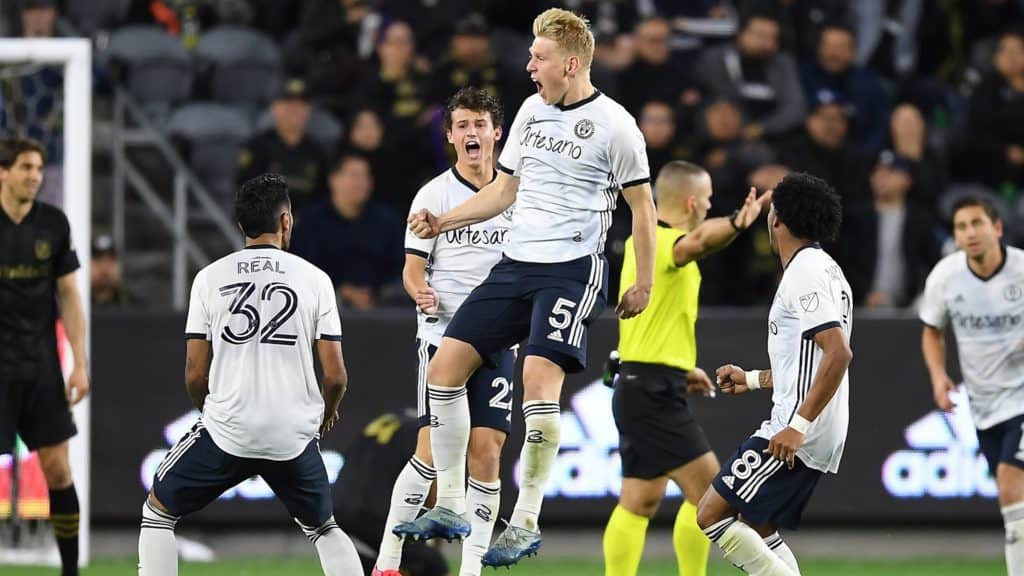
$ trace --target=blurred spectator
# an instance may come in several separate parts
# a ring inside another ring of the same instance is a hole
[[[92,241],[90,271],[91,285],[90,289],[92,310],[105,309],[112,309],[131,306],[136,306],[140,304],[139,299],[122,285],[120,262],[111,237],[106,235],[100,235]]]
[[[433,61],[439,60],[448,49],[453,23],[457,23],[467,15],[478,11],[481,3],[477,0],[378,0],[373,3],[386,20],[397,20],[409,23],[412,27],[420,45],[420,52]],[[540,12],[542,8],[532,13],[530,20]],[[529,30],[528,24],[525,30]]]
[[[271,113],[274,124],[273,129],[256,136],[241,148],[239,158],[238,183],[244,182],[262,173],[271,172],[282,174],[287,178],[293,209],[298,214],[302,208],[325,195],[327,162],[323,149],[305,133],[311,110],[305,83],[302,79],[289,79],[285,84],[280,95],[271,105]]]
[[[495,60],[492,50],[489,27],[482,14],[472,14],[463,18],[456,23],[446,58],[437,66],[432,75],[430,100],[432,104],[441,105],[460,89],[469,86],[480,88],[499,98],[504,105],[506,117],[511,118],[532,87],[524,70],[506,70]]]
[[[386,133],[399,147],[410,146],[422,148],[426,133],[424,127],[429,121],[429,77],[416,67],[415,40],[411,26],[403,22],[395,20],[381,30],[376,50],[378,64],[365,72],[356,96],[356,103],[360,106],[374,106],[382,112]]]
[[[408,214],[409,205],[418,183],[419,178],[416,164],[409,154],[404,154],[389,143],[383,123],[378,113],[373,108],[365,107],[357,110],[349,121],[347,144],[349,149],[365,156],[371,164],[375,198],[391,207],[399,214]]]
[[[672,61],[669,45],[670,28],[668,22],[662,18],[655,17],[643,20],[637,27],[635,33],[636,57],[633,63],[620,74],[619,85],[628,88],[620,92],[620,103],[635,116],[639,115],[645,103],[652,100],[658,100],[669,103],[674,107],[683,107],[691,109],[699,102],[700,96],[695,86],[688,78],[685,72]]]
[[[762,8],[756,11],[745,12],[741,21],[740,32],[735,43],[708,48],[701,56],[697,65],[697,75],[713,97],[725,97],[741,103],[745,122],[744,137],[749,140],[782,136],[799,125],[805,114],[805,104],[796,66],[792,57],[779,51],[779,20],[776,12]]]
[[[851,1],[847,0],[780,0],[781,44],[786,51],[792,54],[799,60],[808,60],[816,57],[820,35],[824,26],[831,23],[849,21]]]
[[[908,163],[887,150],[881,154],[870,178],[874,206],[851,215],[852,227],[843,242],[856,253],[847,253],[845,267],[853,290],[856,303],[875,308],[905,307],[910,305],[923,288],[928,273],[941,256],[939,244],[930,214],[906,201],[915,185]]]
[[[918,28],[920,24],[925,0],[859,0],[850,4],[855,36],[857,40],[856,61],[858,65],[868,67],[892,79],[910,75],[917,69],[918,47],[916,41]]]
[[[595,48],[591,71],[592,83],[605,94],[617,101],[621,101],[619,75],[632,63],[634,56],[634,43],[631,35],[622,34],[618,35],[595,35]]]
[[[808,101],[813,101],[822,90],[837,94],[847,107],[847,113],[852,124],[849,135],[852,143],[865,153],[875,153],[884,146],[889,122],[891,103],[879,77],[872,71],[854,64],[855,54],[855,40],[851,29],[837,23],[829,23],[822,28],[817,47],[816,58],[801,65],[801,78]]]
[[[687,151],[676,139],[677,126],[675,113],[672,107],[664,101],[650,101],[643,106],[639,119],[639,125],[646,143],[648,160],[651,174],[656,176],[664,165],[674,160],[684,160],[687,156]]]
[[[338,114],[343,113],[354,88],[359,82],[362,62],[361,58],[369,55],[378,20],[373,17],[369,3],[362,0],[307,0],[303,4],[299,27],[287,39],[284,47],[287,69],[293,73],[302,74],[308,83],[312,94]]]
[[[656,9],[656,13],[670,22],[673,33],[670,39],[670,46],[675,61],[684,66],[690,66],[704,47],[729,40],[736,34],[737,20],[735,12],[731,7],[731,2],[719,0],[693,0],[685,2],[670,0],[655,0],[650,4]],[[644,13],[646,17],[654,14]]]
[[[842,198],[844,207],[848,211],[857,205],[866,206],[870,201],[866,176],[869,170],[870,162],[849,143],[849,121],[846,114],[847,107],[837,94],[824,89],[812,94],[812,111],[804,122],[804,130],[778,146],[778,161],[794,171],[806,172],[824,179],[833,185]]]
[[[739,205],[746,194],[746,182],[749,174],[758,167],[772,161],[774,156],[770,148],[761,142],[743,140],[745,127],[738,103],[728,99],[720,99],[706,103],[697,126],[697,139],[692,148],[692,160],[705,168],[711,174],[718,200],[714,204],[721,207]]]
[[[1024,33],[1015,30],[1001,34],[993,60],[995,72],[988,76],[974,92],[971,98],[966,139],[967,161],[962,164],[966,176],[995,188],[1007,189],[1012,193],[1024,186]]]
[[[254,10],[249,0],[131,0],[128,13],[128,21],[153,23],[162,26],[172,35],[180,38],[184,45],[190,49],[195,47],[203,31],[218,25],[250,25],[256,16]]]
[[[369,160],[362,156],[351,152],[342,155],[330,174],[330,197],[307,207],[296,227],[292,245],[293,252],[319,267],[329,275],[343,302],[359,310],[375,308],[382,287],[398,279],[403,261],[404,222],[400,215],[385,204],[373,200],[373,182]]]
[[[906,163],[915,184],[914,190],[908,200],[923,210],[935,215],[937,211],[937,201],[946,189],[948,177],[946,168],[933,151],[928,148],[928,128],[920,110],[911,104],[900,104],[894,109],[890,122],[890,130],[892,149],[895,155]]]
[[[61,67],[56,66],[32,64],[27,66],[8,66],[9,73],[0,75],[0,126],[9,134],[35,139],[45,146],[47,159],[42,186],[38,199],[61,206],[63,199],[63,73]],[[56,0],[21,0],[18,4],[22,38],[47,38],[56,36],[55,27],[59,16]]]

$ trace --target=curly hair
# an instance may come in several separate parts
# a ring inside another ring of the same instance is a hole
[[[825,180],[806,173],[790,173],[775,187],[772,200],[777,217],[785,224],[794,236],[815,242],[836,240],[842,220],[842,207],[840,197]]]
[[[443,127],[446,132],[452,129],[452,115],[455,110],[460,109],[469,110],[473,112],[489,112],[493,127],[498,128],[502,126],[504,119],[503,108],[499,99],[483,89],[467,86],[455,93],[448,101],[444,112]]]
[[[272,173],[266,173],[246,181],[240,188],[236,195],[235,202],[236,218],[246,236],[250,238],[256,238],[264,234],[276,233],[279,229],[279,217],[283,208],[290,204],[287,181],[283,175]]]

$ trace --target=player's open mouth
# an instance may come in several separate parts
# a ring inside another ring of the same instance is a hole
[[[481,147],[479,142],[475,141],[470,141],[466,143],[465,147],[467,155],[470,159],[475,160],[479,159],[481,155]]]
[[[538,93],[541,93],[543,89],[543,87],[541,83],[535,80],[534,79],[534,83]]]

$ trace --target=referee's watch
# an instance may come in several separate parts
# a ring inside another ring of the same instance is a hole
[[[730,224],[736,232],[740,232],[744,230],[736,224],[736,220],[739,215],[740,211],[739,209],[735,209],[731,214],[729,218],[729,222]]]

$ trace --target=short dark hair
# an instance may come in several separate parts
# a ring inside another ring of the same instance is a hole
[[[39,141],[29,138],[24,138],[17,137],[6,139],[0,143],[0,168],[9,169],[14,165],[21,154],[28,152],[34,152],[39,153],[45,165],[47,159],[45,147]]]
[[[772,199],[776,214],[794,236],[815,242],[836,240],[842,221],[842,207],[840,197],[825,180],[806,173],[795,172],[789,174],[775,187]]]
[[[235,203],[236,218],[246,236],[250,238],[255,238],[263,234],[276,233],[279,229],[279,218],[282,208],[287,207],[290,203],[287,181],[283,175],[272,173],[266,173],[246,181],[236,194]]]
[[[992,200],[984,196],[978,195],[967,195],[955,201],[952,207],[951,216],[951,220],[955,220],[956,214],[962,209],[970,207],[981,207],[993,223],[1003,220]]]
[[[359,160],[364,162],[373,169],[369,156],[354,148],[345,148],[340,153],[331,167],[330,171],[332,174],[342,169],[345,163],[351,160]]]
[[[744,31],[752,19],[761,19],[773,21],[777,23],[781,23],[781,16],[779,8],[774,0],[747,0],[741,4],[739,12],[739,24],[738,31]]]
[[[485,90],[473,87],[464,87],[455,93],[448,101],[444,114],[443,125],[445,132],[451,130],[452,124],[452,113],[457,109],[465,109],[476,112],[488,112],[491,118],[494,127],[501,127],[504,119],[502,105],[499,99]]]

